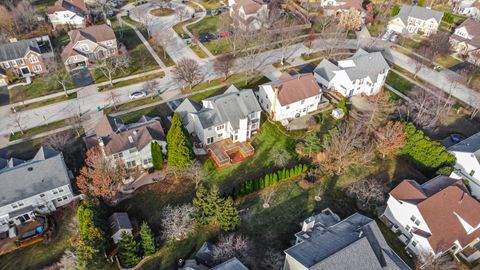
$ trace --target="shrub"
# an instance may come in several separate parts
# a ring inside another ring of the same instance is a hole
[[[391,14],[392,17],[396,16],[396,14],[397,16],[400,10],[400,6],[397,4],[395,4],[392,9]]]

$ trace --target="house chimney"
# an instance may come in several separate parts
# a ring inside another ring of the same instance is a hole
[[[302,230],[303,232],[307,232],[314,228],[315,222],[315,220],[313,216],[305,220],[304,221],[302,226]]]
[[[102,152],[103,156],[106,156],[104,144],[103,140],[100,136],[98,139],[98,144]]]
[[[17,38],[10,38],[9,41],[10,43],[14,43],[17,42]]]

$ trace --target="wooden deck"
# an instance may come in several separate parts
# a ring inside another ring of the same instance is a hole
[[[221,168],[230,164],[240,162],[255,155],[255,150],[251,144],[247,142],[237,142],[233,143],[231,139],[229,138],[206,146],[209,156],[217,168]]]

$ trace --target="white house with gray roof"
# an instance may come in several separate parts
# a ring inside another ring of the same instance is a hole
[[[183,124],[195,142],[207,145],[229,138],[234,142],[245,142],[258,130],[260,126],[261,108],[252,90],[246,89],[240,91],[236,87],[231,85],[224,94],[204,99],[201,104],[195,102],[187,99],[182,102],[175,111],[179,116]]]
[[[350,58],[338,61],[336,64],[326,59],[322,60],[318,66],[314,69],[314,75],[318,83],[323,87],[329,89],[333,89],[346,97],[350,97],[359,94],[374,95],[378,93],[383,86],[390,67],[380,52],[375,52],[369,53],[362,49],[360,49]]]
[[[133,226],[132,225],[128,215],[126,212],[115,212],[110,216],[108,220],[111,231],[111,239],[112,237],[114,243],[117,244],[122,238],[122,234],[125,232],[131,235],[132,235]]]
[[[70,181],[73,177],[69,171],[64,161],[62,153],[47,148],[41,147],[32,160],[26,161],[14,158],[8,159],[0,159],[0,225],[11,224],[19,224],[28,222],[34,218],[34,212],[45,214],[55,211],[59,207],[66,205],[72,201],[74,197]]]
[[[285,251],[286,256],[283,270],[318,270],[323,269],[336,270],[353,269],[357,270],[410,269],[406,263],[389,247],[375,221],[358,213],[356,213],[341,221],[337,215],[327,208],[317,215],[311,217],[304,221],[301,231],[296,234],[296,244]]]
[[[398,14],[391,19],[388,24],[387,28],[401,34],[408,33],[413,33],[417,34],[422,33],[428,36],[429,35],[434,33],[437,31],[443,16],[444,12],[422,7],[416,6],[411,6],[403,5]]]
[[[472,196],[479,200],[480,200],[480,132],[448,148],[447,151],[454,155],[456,158],[456,163],[454,167],[454,170],[450,176],[451,178],[458,179],[464,179],[468,181]]]

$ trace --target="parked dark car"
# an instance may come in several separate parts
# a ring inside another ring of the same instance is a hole
[[[451,134],[450,137],[451,141],[455,143],[458,143],[462,140],[460,136],[456,134]]]

